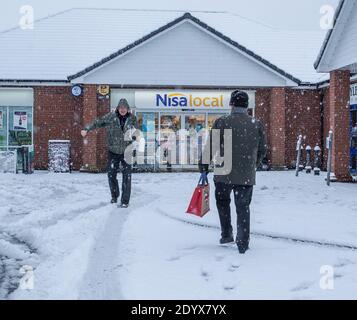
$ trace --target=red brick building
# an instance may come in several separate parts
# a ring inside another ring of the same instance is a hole
[[[357,59],[356,55],[357,41],[357,22],[355,18],[357,14],[357,6],[356,1],[350,0],[344,0],[340,2],[335,19],[335,23],[334,27],[327,35],[315,65],[318,72],[330,73],[329,87],[325,91],[325,97],[324,104],[325,108],[324,119],[324,124],[326,128],[330,128],[334,134],[334,140],[332,154],[332,169],[339,181],[351,181],[351,173],[356,176],[357,135],[356,137],[357,121],[357,97],[356,87]]]
[[[46,169],[48,161],[48,140],[71,140],[74,169],[105,170],[106,158],[105,131],[101,130],[90,133],[88,139],[82,140],[80,130],[95,118],[109,112],[123,96],[127,98],[139,120],[140,128],[145,132],[152,125],[156,134],[169,123],[173,131],[193,126],[210,127],[217,117],[229,112],[229,95],[232,90],[239,88],[248,92],[250,96],[250,112],[263,122],[267,132],[269,148],[268,160],[273,168],[291,168],[295,166],[297,136],[302,135],[304,146],[325,148],[325,138],[330,128],[341,127],[341,134],[336,134],[333,167],[338,178],[342,180],[349,180],[350,153],[349,146],[350,129],[348,108],[338,117],[334,111],[348,105],[350,74],[346,71],[332,72],[330,87],[328,73],[318,74],[312,66],[325,35],[323,32],[297,32],[276,30],[226,13],[197,12],[193,13],[92,9],[73,9],[36,22],[34,30],[13,29],[0,34],[0,100],[0,149],[17,148],[16,142],[10,139],[18,130],[28,132],[29,139],[35,149],[35,165],[37,169]],[[174,107],[163,100],[166,95],[191,97],[197,103],[188,106]],[[26,127],[20,128],[16,122],[21,112],[26,114]],[[155,137],[147,138],[147,144],[157,145],[160,141]],[[223,103],[218,107],[209,102],[216,98]],[[20,51],[25,54],[19,55],[12,54]]]

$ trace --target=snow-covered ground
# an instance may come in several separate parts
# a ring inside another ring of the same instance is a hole
[[[125,210],[109,204],[109,195],[106,175],[74,174],[51,174],[37,172],[33,175],[0,175],[0,299],[276,299],[357,299],[357,184],[333,184],[329,189],[324,182],[324,176],[316,177],[303,174],[297,179],[292,172],[259,172],[252,207],[252,228],[251,249],[245,256],[239,255],[235,245],[219,246],[218,241],[220,236],[218,218],[211,190],[211,212],[202,219],[184,214],[199,175],[188,173],[158,174],[134,174],[133,179],[133,194],[130,208]],[[334,273],[334,290],[325,290],[319,285],[323,276],[320,272],[321,266],[331,266]],[[27,274],[34,281],[33,288],[19,286],[23,265],[35,271]]]

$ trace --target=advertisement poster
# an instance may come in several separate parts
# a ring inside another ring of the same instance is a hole
[[[0,130],[4,129],[3,128],[3,111],[0,111]]]
[[[15,111],[14,114],[13,121],[14,126],[14,130],[27,130],[28,126],[28,121],[27,112],[23,112]]]

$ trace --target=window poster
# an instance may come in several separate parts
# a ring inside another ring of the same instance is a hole
[[[27,130],[28,128],[28,117],[27,112],[19,111],[15,111],[14,113],[13,120],[13,124],[14,130]]]

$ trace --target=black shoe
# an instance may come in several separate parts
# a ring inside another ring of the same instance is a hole
[[[234,240],[233,236],[230,236],[226,237],[222,237],[220,240],[220,244],[226,244],[234,242]]]
[[[111,204],[113,204],[117,203],[117,198],[112,198],[111,200]]]
[[[249,251],[249,246],[247,245],[245,245],[237,244],[238,250],[240,254],[245,254],[248,249]]]
[[[129,204],[123,204],[123,202],[120,206],[120,208],[128,208]]]

